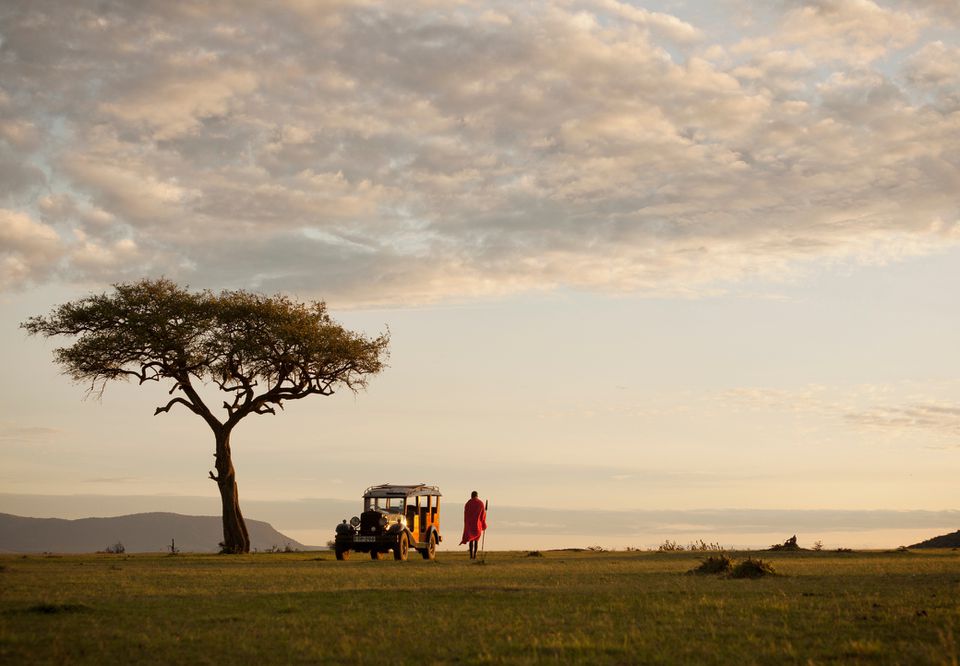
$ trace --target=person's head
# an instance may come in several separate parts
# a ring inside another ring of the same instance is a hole
[[[471,498],[476,499],[474,498],[478,498],[478,492],[474,490],[474,491],[471,492]]]

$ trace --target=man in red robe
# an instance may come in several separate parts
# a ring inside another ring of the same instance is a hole
[[[485,503],[479,499],[477,490],[471,493],[471,499],[466,502],[464,509],[464,527],[462,539],[460,544],[468,543],[470,555],[470,559],[476,559],[479,541],[483,533],[487,529]]]

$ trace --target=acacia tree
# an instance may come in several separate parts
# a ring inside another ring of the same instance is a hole
[[[20,325],[32,335],[77,337],[73,344],[55,350],[55,360],[73,380],[87,384],[89,392],[100,396],[109,380],[134,378],[140,382],[172,380],[169,402],[156,408],[155,416],[180,405],[202,418],[212,430],[215,441],[215,469],[208,476],[217,483],[222,500],[223,552],[249,553],[250,541],[239,504],[235,471],[231,457],[230,437],[235,425],[250,414],[274,414],[284,402],[314,395],[330,395],[342,387],[355,392],[366,387],[367,378],[383,370],[388,353],[389,334],[371,338],[347,330],[330,318],[323,302],[300,303],[281,295],[270,297],[245,291],[191,292],[166,279],[114,285],[113,293],[94,295],[56,307],[49,315],[32,317]],[[205,384],[215,384],[226,396],[221,409],[207,405],[198,390]]]

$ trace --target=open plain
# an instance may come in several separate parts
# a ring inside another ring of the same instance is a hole
[[[730,553],[734,560],[759,556],[773,565],[777,575],[756,579],[690,574],[705,554],[687,553],[556,551],[533,557],[524,552],[488,552],[485,564],[471,563],[463,554],[440,551],[437,561],[377,562],[359,558],[337,563],[329,552],[252,554],[243,556],[175,555],[0,556],[0,663],[519,663],[782,663],[957,664],[960,651],[960,550],[917,552],[858,552]]]

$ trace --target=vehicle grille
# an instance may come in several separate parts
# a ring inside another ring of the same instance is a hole
[[[381,530],[380,524],[381,514],[376,511],[368,511],[362,513],[360,517],[360,535],[376,535],[380,534]]]

